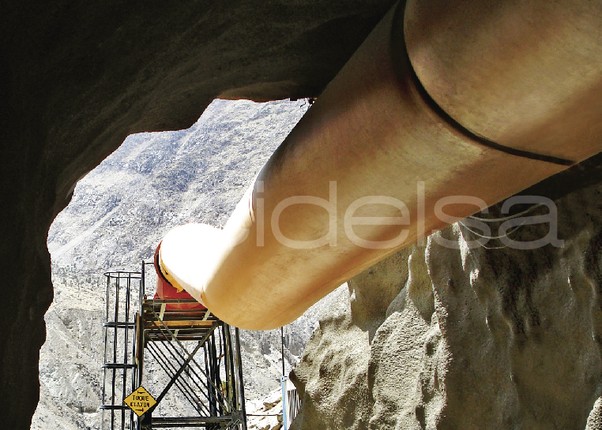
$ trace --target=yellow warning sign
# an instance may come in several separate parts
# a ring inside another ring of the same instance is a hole
[[[151,394],[142,386],[141,386],[132,393],[124,399],[124,403],[131,409],[139,416],[143,415],[157,403]]]

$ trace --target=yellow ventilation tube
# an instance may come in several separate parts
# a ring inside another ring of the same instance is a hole
[[[514,194],[602,150],[602,2],[575,1],[489,2],[471,1],[415,0],[393,7],[331,83],[267,163],[222,230],[200,225],[180,226],[163,238],[160,261],[172,278],[218,317],[233,325],[248,329],[271,329],[290,322],[338,285],[390,254],[428,234]]]

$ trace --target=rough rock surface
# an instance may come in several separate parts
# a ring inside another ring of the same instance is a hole
[[[597,399],[602,391],[602,358],[600,342],[602,331],[602,185],[601,181],[557,199],[558,238],[564,241],[562,248],[550,245],[533,250],[522,250],[503,247],[499,240],[490,240],[483,246],[467,247],[479,238],[465,221],[429,237],[425,244],[398,253],[349,282],[350,299],[320,325],[307,347],[303,358],[293,375],[304,402],[302,413],[294,423],[293,429],[547,429],[602,429]],[[550,224],[540,222],[526,223],[510,234],[511,239],[524,243],[546,237]],[[551,212],[541,207],[524,216],[545,215]],[[496,232],[500,222],[490,224]]]
[[[1,190],[2,201],[0,258],[3,269],[0,309],[0,396],[3,400],[3,426],[13,429],[27,429],[38,399],[38,351],[45,338],[44,314],[52,299],[49,256],[46,247],[47,231],[55,215],[66,205],[75,182],[108,155],[132,132],[180,129],[190,126],[214,97],[272,99],[318,95],[391,4],[392,0],[306,1],[283,2],[276,0],[222,2],[213,0],[172,3],[153,1],[142,4],[107,1],[98,4],[82,1],[45,2],[30,0],[21,2],[2,2],[0,9],[0,139],[3,151]]]

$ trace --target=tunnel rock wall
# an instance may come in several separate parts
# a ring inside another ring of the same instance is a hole
[[[599,174],[592,174],[599,182],[569,193],[556,201],[558,212],[558,238],[564,241],[564,247],[546,246],[532,251],[499,247],[499,240],[469,249],[466,245],[479,238],[460,222],[429,237],[423,245],[404,250],[351,280],[347,302],[320,323],[292,377],[302,397],[303,409],[293,425],[294,429],[532,429],[600,429],[599,402],[594,403],[602,391],[602,358],[600,344],[602,329],[602,205],[601,201],[602,185]],[[544,237],[550,225],[537,224],[520,226],[511,238],[524,242]],[[550,213],[538,207],[531,215]],[[442,238],[457,246],[442,246]]]

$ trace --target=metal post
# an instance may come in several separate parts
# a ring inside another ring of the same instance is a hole
[[[144,260],[142,260],[141,267],[141,279],[139,293],[139,311],[141,315],[143,312],[143,306],[145,291],[145,264]]]
[[[240,337],[239,330],[236,326],[235,331],[235,354],[238,370],[238,388],[239,402],[238,407],[242,414],[242,430],[247,430],[247,424],[246,407],[244,389],[244,385],[242,363],[240,345]]]
[[[113,345],[112,364],[116,363],[117,359],[117,349],[118,339],[117,326],[119,307],[119,297],[120,275],[118,275],[115,284],[116,288],[115,297],[115,304],[113,314],[113,321],[115,324],[113,328]],[[117,369],[112,366],[111,369],[112,375],[112,379],[111,402],[114,406],[116,393],[115,389],[116,383],[116,376]],[[115,419],[115,411],[113,408],[111,411],[112,417],[112,421],[116,420]],[[114,425],[112,422],[112,429]]]
[[[281,382],[282,392],[282,414],[283,430],[288,430],[287,403],[287,390],[286,392],[287,384],[287,379],[285,366],[284,345],[284,326],[281,326],[280,330],[281,338],[281,350],[282,372]]]
[[[287,406],[287,377],[283,375],[281,378],[282,398],[282,414],[283,430],[288,430],[289,426],[288,427]]]
[[[285,376],[285,366],[284,347],[284,327],[283,325],[280,329],[281,335],[281,351],[282,371],[282,376]]]
[[[107,323],[109,319],[109,300],[110,278],[108,277],[106,278],[105,299],[105,318],[104,322]],[[104,345],[103,364],[106,364],[107,357],[108,329],[105,323],[104,328]],[[106,369],[103,369],[103,376],[102,391],[101,398],[102,404],[105,404],[106,398],[106,384],[107,374]],[[101,416],[101,430],[105,430],[105,412],[103,409]]]

